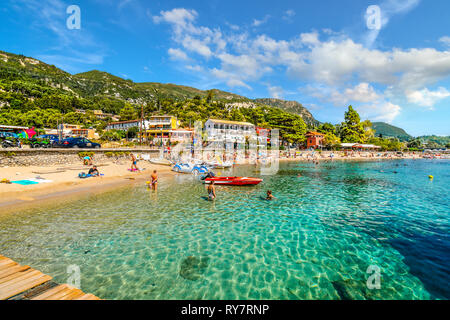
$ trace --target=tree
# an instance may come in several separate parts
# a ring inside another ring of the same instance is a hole
[[[372,125],[371,121],[367,120],[361,122],[361,124],[364,130],[364,133],[363,142],[365,142],[374,137],[375,135],[375,131],[372,127]]]
[[[341,142],[339,137],[338,137],[334,134],[329,132],[325,134],[323,142],[324,146],[328,147],[332,147],[337,146]]]
[[[320,125],[317,130],[321,133],[326,134],[330,133],[331,134],[336,135],[336,129],[334,125],[330,123],[324,123]]]
[[[342,124],[341,129],[341,140],[345,143],[359,143],[364,141],[365,136],[365,132],[363,126],[360,122],[360,117],[356,110],[350,105],[347,112],[345,114],[345,120]]]
[[[135,109],[131,104],[127,103],[126,103],[124,107],[120,112],[120,120],[123,121],[134,120],[138,118],[137,113]]]

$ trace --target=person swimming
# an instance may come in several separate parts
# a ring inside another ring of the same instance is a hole
[[[207,190],[208,192],[208,196],[209,200],[215,200],[216,197],[215,186],[214,187],[215,182],[213,181],[212,180],[210,185],[209,183]]]
[[[276,199],[273,195],[271,190],[268,190],[267,193],[266,200],[270,200],[268,201],[275,199]]]

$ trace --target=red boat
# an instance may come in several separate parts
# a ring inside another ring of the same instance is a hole
[[[213,178],[207,178],[204,180],[206,184],[210,184],[213,180],[214,181],[216,185],[226,185],[237,186],[252,185],[256,185],[263,181],[263,179],[247,177],[215,177]]]

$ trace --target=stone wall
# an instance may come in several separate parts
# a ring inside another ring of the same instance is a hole
[[[0,167],[23,166],[46,166],[57,165],[78,164],[82,164],[82,157],[80,157],[80,153],[86,153],[84,152],[94,153],[93,160],[96,163],[124,159],[129,159],[131,152],[137,155],[149,154],[153,158],[159,157],[159,151],[146,149],[120,150],[80,150],[66,149],[62,150],[48,149],[0,149]]]

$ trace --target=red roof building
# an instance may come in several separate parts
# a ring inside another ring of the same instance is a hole
[[[306,134],[307,141],[307,148],[314,148],[314,149],[322,147],[323,145],[324,134],[312,131],[311,131]]]

